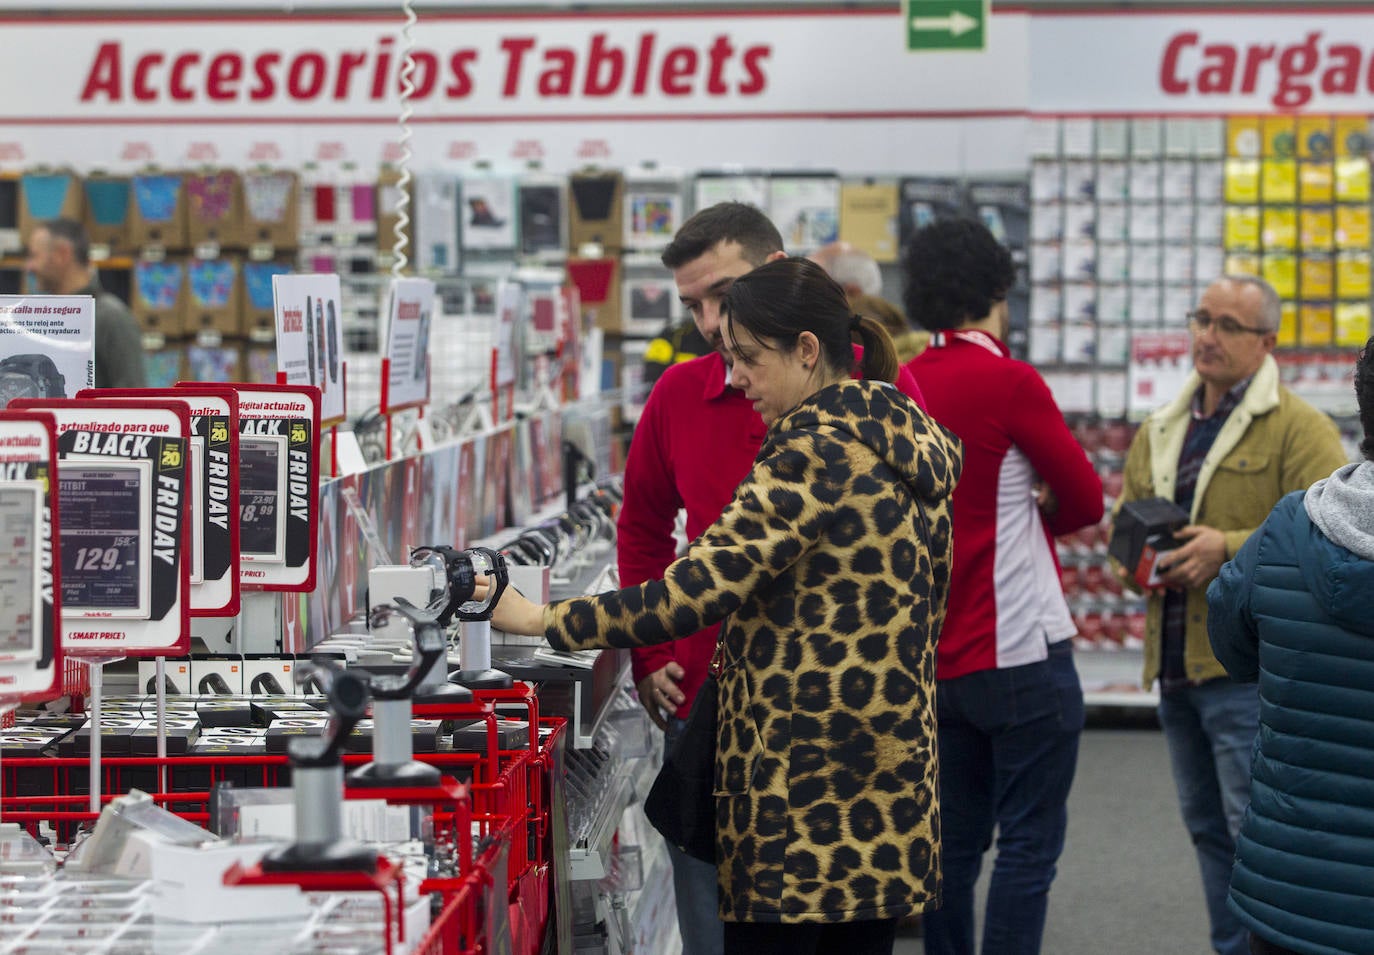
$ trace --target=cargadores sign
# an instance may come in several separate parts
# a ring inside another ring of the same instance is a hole
[[[803,8],[742,14],[733,11],[597,12],[486,15],[424,14],[413,32],[417,121],[612,116],[825,114],[876,115],[1024,109],[1025,20],[990,23],[988,55],[942,54],[914,57],[906,53],[896,9]],[[0,60],[0,82],[27,93],[0,104],[0,121],[36,124],[162,120],[197,122],[378,122],[394,118],[403,57],[397,16],[265,14],[251,17],[138,16],[42,21],[0,18],[6,56]],[[1011,82],[990,82],[992,68]]]
[[[1111,17],[1099,14],[1038,14],[1031,19],[1032,109],[1042,112],[1170,113],[1175,112],[1259,113],[1280,110],[1331,112],[1368,112],[1374,109],[1374,18],[1368,9],[1301,11],[1296,5],[1289,11],[1248,11],[1227,15],[1114,11]]]

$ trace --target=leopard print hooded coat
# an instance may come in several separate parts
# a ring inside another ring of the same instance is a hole
[[[742,922],[837,922],[897,918],[939,905],[941,875],[935,732],[935,647],[946,604],[951,546],[950,500],[962,462],[959,442],[896,389],[873,381],[847,381],[823,388],[772,424],[752,469],[721,516],[657,582],[549,605],[544,615],[546,637],[558,649],[638,646],[668,641],[725,618],[716,762],[717,844],[722,918]]]

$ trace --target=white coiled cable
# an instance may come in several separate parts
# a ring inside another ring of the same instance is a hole
[[[401,150],[399,165],[400,175],[397,182],[396,219],[393,225],[394,242],[393,251],[394,255],[391,270],[393,278],[402,278],[409,262],[406,250],[408,243],[407,231],[411,220],[409,214],[410,198],[409,189],[411,181],[410,164],[413,154],[411,147],[412,132],[409,121],[413,114],[411,99],[416,89],[413,78],[416,68],[413,51],[415,45],[412,30],[418,19],[410,0],[402,0],[401,6],[406,18],[402,31],[402,55],[400,103],[401,107],[398,121],[401,131],[399,142]]]

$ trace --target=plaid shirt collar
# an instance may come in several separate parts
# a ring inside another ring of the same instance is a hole
[[[1203,408],[1205,384],[1200,384],[1192,397],[1190,408],[1193,421],[1201,421],[1216,417],[1225,418],[1241,403],[1253,379],[1253,375],[1239,382],[1223,395],[1212,415],[1204,415]]]

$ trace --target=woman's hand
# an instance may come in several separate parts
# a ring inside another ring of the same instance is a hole
[[[544,605],[533,603],[513,587],[507,586],[493,612],[491,622],[493,627],[510,634],[544,636],[543,614]],[[477,576],[472,600],[476,602],[485,602],[490,592],[490,577]]]

